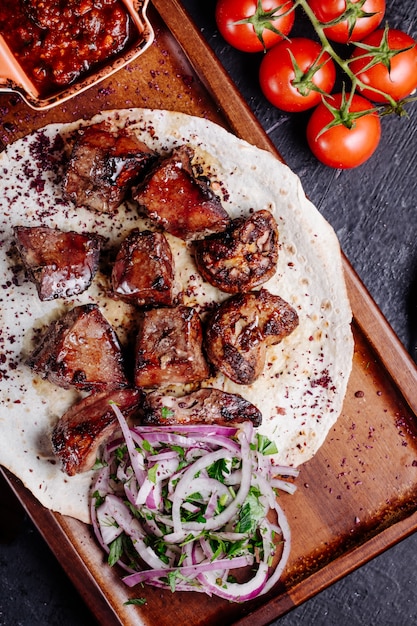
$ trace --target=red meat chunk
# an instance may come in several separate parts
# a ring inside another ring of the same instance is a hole
[[[205,280],[219,289],[228,293],[236,293],[249,291],[262,284],[275,274],[278,258],[278,230],[276,222],[272,214],[265,210],[261,210],[246,218],[239,218],[232,220],[225,231],[194,242],[195,259],[198,270]]]
[[[104,391],[90,395],[72,406],[59,420],[52,432],[52,445],[54,453],[58,456],[61,461],[63,470],[70,475],[86,471],[92,468],[97,458],[99,447],[115,433],[119,426],[116,416],[110,404],[115,402],[126,419],[136,411],[144,394],[140,390],[126,389],[118,390]]]
[[[102,240],[100,236],[86,233],[66,232],[42,226],[31,227],[17,226],[14,230],[16,245],[24,264],[28,276],[36,286],[39,297],[42,301],[68,297],[82,293],[89,287],[97,270]]]
[[[64,388],[74,387],[80,390],[100,390],[120,387],[128,385],[124,370],[121,349],[117,336],[113,329],[95,304],[89,304],[76,307],[50,325],[40,343],[30,356],[27,363],[34,371],[48,381]]]
[[[67,196],[78,206],[84,206],[100,212],[112,213],[126,197],[131,185],[138,181],[150,165],[156,158],[156,154],[133,135],[126,131],[112,132],[102,124],[97,124],[81,129],[73,147],[72,153],[68,164],[64,182],[64,190]]]
[[[137,387],[152,387],[172,383],[179,383],[186,384],[200,381],[208,377],[209,369],[202,352],[202,330],[200,318],[196,311],[192,308],[184,306],[180,306],[170,309],[153,309],[145,313],[138,335],[136,344],[135,383]]]
[[[298,315],[295,309],[278,295],[272,294],[265,289],[258,291],[253,291],[242,294],[235,294],[219,305],[207,323],[205,338],[205,345],[208,358],[212,364],[226,376],[238,384],[252,384],[261,374],[265,365],[267,347],[277,344],[294,331],[299,323]]]
[[[165,230],[175,236],[185,240],[202,238],[211,233],[223,231],[226,227],[230,219],[219,198],[212,190],[206,181],[195,177],[192,170],[191,161],[193,150],[185,145],[172,152],[170,156],[159,161],[146,177],[144,182],[132,190],[132,198],[137,201],[141,210]]]
[[[121,298],[140,306],[172,305],[173,301],[174,267],[171,250],[168,242],[163,234],[149,231],[141,231],[134,229],[123,241],[116,258],[112,273],[112,284],[114,292]]]
[[[238,394],[228,393],[215,388],[203,388],[183,396],[177,397],[170,395],[165,395],[157,391],[152,392],[147,394],[142,405],[142,420],[144,424],[167,425],[219,424],[226,426],[241,423],[245,421],[251,421],[256,428],[262,424],[262,416],[260,411],[251,403]]]

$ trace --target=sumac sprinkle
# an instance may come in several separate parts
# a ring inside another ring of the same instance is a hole
[[[138,33],[131,17],[121,0],[18,0],[14,2],[2,2],[0,6],[0,32],[22,68],[42,95],[46,95],[56,92],[97,69],[105,62],[131,46]]]

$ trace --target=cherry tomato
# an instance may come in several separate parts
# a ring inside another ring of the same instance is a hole
[[[344,44],[361,40],[378,27],[382,20],[385,12],[385,0],[366,0],[362,6],[360,6],[360,0],[309,0],[309,5],[320,22],[324,23],[329,22],[339,17],[348,9],[349,14],[348,18],[332,26],[326,27],[324,31],[327,38],[333,41]],[[361,16],[361,12],[370,13],[375,14],[370,17]]]
[[[333,113],[322,103],[313,111],[307,126],[307,140],[310,148],[315,156],[323,163],[331,167],[344,169],[358,166],[365,162],[375,151],[380,141],[381,129],[379,117],[375,111],[352,120],[352,127],[348,128],[340,121],[330,128],[325,129],[334,119]],[[354,94],[348,110],[353,116],[356,112],[371,110],[373,105],[361,96]],[[336,109],[343,106],[344,99],[342,94],[338,93],[328,97],[327,102]],[[350,95],[346,94],[345,99],[349,101]]]
[[[216,23],[220,33],[229,44],[238,49],[245,52],[259,52],[269,48],[289,34],[294,22],[294,0],[219,0],[216,5],[215,14]],[[238,23],[243,19],[245,23]]]
[[[417,86],[417,42],[411,37],[401,31],[388,28],[384,30],[380,29],[375,31],[365,38],[362,43],[373,47],[377,47],[382,51],[375,54],[375,59],[380,61],[367,69],[366,67],[372,59],[372,55],[361,58],[367,51],[357,46],[351,58],[356,59],[350,65],[351,69],[363,83],[390,95],[394,100],[398,101],[410,95]],[[376,102],[386,102],[386,98],[382,95],[367,89],[359,89],[362,95]],[[393,50],[405,50],[394,55],[389,52]]]
[[[289,112],[297,112],[309,109],[321,102],[321,92],[330,93],[335,82],[336,72],[334,64],[327,52],[323,52],[320,44],[307,38],[294,38],[290,41],[281,41],[266,53],[261,63],[259,73],[260,86],[265,96],[274,106]]]

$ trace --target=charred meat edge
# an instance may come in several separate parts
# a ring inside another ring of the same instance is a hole
[[[132,198],[139,204],[139,210],[155,222],[159,227],[175,236],[184,240],[191,240],[203,237],[211,233],[223,231],[231,219],[223,207],[219,198],[212,190],[206,181],[194,176],[191,163],[194,152],[190,146],[182,146],[173,150],[172,154],[167,157],[161,159],[146,177],[144,182],[133,189]]]
[[[215,234],[194,242],[194,251],[197,268],[204,279],[211,284],[224,292],[232,294],[249,291],[261,285],[275,274],[278,260],[278,227],[272,214],[266,210],[261,210],[246,218],[237,218],[232,220],[224,232]]]
[[[251,421],[255,427],[260,426],[262,421],[261,412],[251,403],[238,394],[233,394],[214,388],[202,388],[184,396],[178,397],[162,394],[157,391],[146,394],[141,410],[143,423],[151,425],[184,425],[205,424],[232,425],[241,423],[245,421]]]
[[[200,382],[209,376],[209,368],[202,351],[203,333],[200,317],[194,308],[182,305],[168,309],[155,308],[145,312],[137,335],[135,361],[135,371],[134,378],[136,386],[149,388],[172,384],[183,384]]]
[[[219,371],[238,384],[250,384],[258,378],[264,369],[267,347],[280,342],[296,328],[299,322],[298,315],[294,308],[278,295],[274,295],[265,289],[232,296],[220,305],[208,321],[205,334],[205,348],[209,360]]]
[[[88,304],[75,307],[57,320],[51,323],[39,344],[28,358],[27,364],[34,371],[44,378],[57,385],[67,389],[73,387],[77,389],[86,391],[127,386],[122,351],[115,331],[103,315],[96,304]]]
[[[118,430],[119,424],[111,403],[116,404],[126,419],[137,411],[143,396],[143,391],[136,389],[121,389],[99,392],[88,396],[70,407],[58,421],[52,432],[51,440],[54,453],[61,461],[63,470],[70,476],[86,471],[92,468],[96,460],[100,446],[108,440]]]
[[[111,277],[113,291],[120,298],[138,306],[166,306],[173,305],[174,263],[170,246],[164,234],[145,230],[133,229],[124,240],[119,249],[114,263]]]
[[[15,226],[14,231],[16,246],[22,259],[28,278],[35,284],[40,300],[45,301],[79,295],[89,287],[98,267],[100,251],[103,240],[99,235],[88,233],[79,233],[72,231],[65,232],[57,229],[44,226],[27,227],[23,226]]]

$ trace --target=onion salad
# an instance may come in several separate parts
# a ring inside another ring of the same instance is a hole
[[[208,425],[144,426],[130,428],[117,406],[113,404],[122,432],[122,437],[114,440],[105,447],[98,476],[92,489],[91,514],[94,531],[100,544],[107,554],[109,565],[119,564],[126,573],[122,580],[130,587],[144,583],[174,591],[196,591],[238,602],[250,600],[270,590],[279,579],[287,561],[290,549],[290,528],[284,513],[277,501],[277,490],[294,493],[296,485],[286,479],[296,477],[299,471],[293,468],[273,466],[270,455],[276,452],[276,446],[266,438],[256,433],[250,421],[234,426]]]

